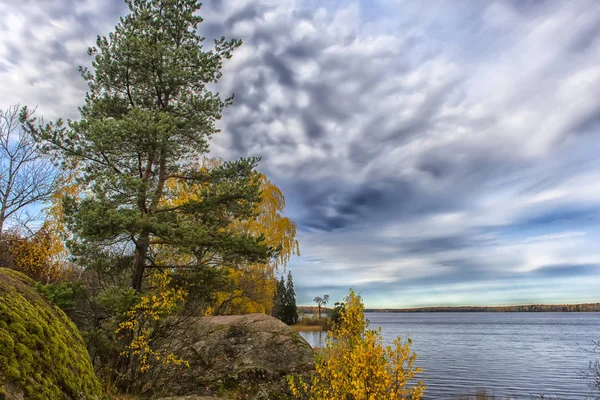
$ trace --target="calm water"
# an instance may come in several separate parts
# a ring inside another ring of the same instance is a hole
[[[509,395],[515,399],[530,399],[530,394],[541,394],[559,396],[563,399],[584,399],[589,392],[586,381],[578,375],[578,371],[586,368],[591,356],[585,353],[582,348],[591,348],[593,340],[600,340],[600,313],[366,313],[373,329],[380,325],[385,342],[389,343],[397,336],[405,337],[409,335],[413,341],[413,349],[418,355],[418,365],[423,368],[427,386],[427,399],[452,399],[461,394],[472,394],[478,387],[499,396]],[[313,347],[322,345],[325,337],[318,332],[301,332]]]

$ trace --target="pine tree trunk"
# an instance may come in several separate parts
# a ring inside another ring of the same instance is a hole
[[[142,288],[143,278],[146,266],[145,261],[149,246],[149,232],[144,232],[136,244],[136,248],[133,263],[133,271],[131,287],[138,292],[140,292]]]

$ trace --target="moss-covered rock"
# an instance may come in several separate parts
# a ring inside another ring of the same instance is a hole
[[[99,399],[103,397],[101,386],[94,373],[83,341],[76,327],[63,312],[43,298],[34,288],[34,282],[24,275],[8,269],[0,268],[0,399],[11,400],[25,399],[38,400],[68,400]]]

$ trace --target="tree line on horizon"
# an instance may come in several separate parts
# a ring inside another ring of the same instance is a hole
[[[579,304],[553,304],[549,305],[543,304],[519,305],[505,306],[439,306],[411,308],[371,308],[365,309],[365,312],[389,312],[394,313],[429,312],[600,312],[600,303],[583,303]]]

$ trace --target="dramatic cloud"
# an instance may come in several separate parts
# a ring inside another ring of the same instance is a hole
[[[108,33],[118,21],[119,15],[126,13],[127,7],[122,1],[115,1],[108,7],[97,1],[59,0],[48,2],[41,2],[34,0],[13,1],[9,0],[0,0],[0,81],[0,107],[19,102],[31,106],[39,105],[46,118],[67,117],[78,117],[77,108],[81,103],[87,87],[78,72],[79,65],[88,65],[87,48],[95,44],[96,35],[100,33]]]
[[[227,64],[218,91],[235,94],[235,105],[226,111],[221,126],[223,132],[213,140],[213,153],[226,158],[262,155],[261,169],[283,189],[289,204],[287,213],[299,223],[302,255],[291,263],[301,304],[308,304],[314,296],[328,293],[337,300],[352,286],[362,293],[369,307],[450,304],[486,304],[596,301],[600,278],[600,207],[600,106],[600,8],[595,1],[565,2],[477,2],[441,1],[434,8],[417,1],[379,0],[348,2],[303,2],[290,0],[212,1],[203,7],[203,34],[209,38],[224,36],[243,38],[244,44]],[[119,0],[97,6],[94,1],[18,2],[0,1],[0,80],[0,105],[20,102],[38,106],[43,115],[76,117],[85,89],[76,67],[89,62],[85,50],[98,33],[107,33],[126,9]]]

